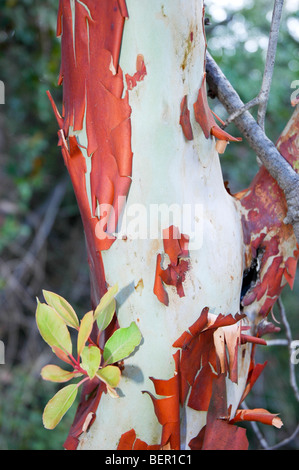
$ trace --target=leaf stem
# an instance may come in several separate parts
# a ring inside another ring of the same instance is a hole
[[[79,389],[80,384],[81,385],[88,380],[89,380],[89,377],[88,376],[84,378],[79,382],[78,382],[77,386]]]

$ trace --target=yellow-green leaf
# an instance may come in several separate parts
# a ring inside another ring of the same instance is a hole
[[[103,331],[110,323],[112,319],[116,307],[116,303],[114,298],[118,291],[118,283],[116,285],[108,289],[108,290],[101,299],[101,300],[94,313],[94,319],[96,320],[100,331]]]
[[[139,345],[142,337],[140,331],[137,326],[135,322],[132,322],[129,327],[125,328],[120,328],[114,332],[105,344],[103,354],[105,365],[112,364],[121,360],[130,355],[134,351],[135,347]]]
[[[79,327],[79,321],[75,311],[71,305],[62,297],[55,293],[49,291],[43,290],[43,294],[46,301],[48,305],[55,309],[58,314],[63,318],[67,325],[76,329],[80,328]]]
[[[41,371],[41,375],[44,380],[61,383],[66,382],[70,380],[75,377],[81,376],[82,374],[75,371],[67,371],[63,369],[56,365],[49,364],[49,365],[44,366]]]
[[[55,346],[62,350],[68,354],[72,354],[72,344],[69,331],[64,321],[57,313],[54,309],[46,304],[38,302],[36,313],[36,320],[38,328],[42,337],[51,347]]]
[[[105,306],[99,313],[97,310],[95,311],[97,323],[99,330],[101,331],[105,330],[110,323],[112,319],[116,309],[116,302],[114,298],[113,298],[108,305]]]
[[[117,387],[119,383],[121,375],[120,369],[116,366],[109,365],[107,366],[102,368],[98,371],[96,375],[104,382],[113,388]]]
[[[95,346],[87,346],[82,350],[81,357],[81,366],[87,373],[90,379],[93,379],[97,372],[99,368],[101,360],[101,353],[99,348]]]
[[[93,311],[90,311],[85,314],[81,321],[77,340],[77,354],[80,356],[87,340],[91,333],[93,325],[94,319],[93,315]]]
[[[76,398],[78,390],[78,384],[70,384],[59,390],[47,404],[44,410],[43,415],[43,423],[45,428],[50,429],[54,429],[60,421],[64,415],[72,405]]]

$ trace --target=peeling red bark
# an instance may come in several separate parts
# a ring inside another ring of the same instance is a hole
[[[125,0],[105,0],[98,4],[90,0],[86,0],[84,4],[80,2],[75,2],[73,12],[69,1],[60,0],[57,24],[57,35],[61,37],[61,66],[59,83],[63,85],[63,111],[60,115],[51,97],[51,102],[60,128],[59,141],[65,162],[71,177],[81,214],[87,241],[88,259],[91,270],[93,298],[100,299],[106,290],[105,279],[100,252],[109,248],[115,239],[111,234],[115,230],[120,212],[119,200],[126,197],[131,183],[132,165],[130,109],[127,92],[123,98],[123,74],[118,62],[125,18],[129,16]],[[83,147],[91,161],[91,170],[90,177],[92,210],[90,209],[85,180],[86,164],[82,153]],[[86,126],[87,144],[86,150],[73,132],[82,130]],[[97,215],[96,211],[98,204],[102,205]],[[109,206],[114,209],[110,215]]]
[[[118,450],[159,450],[161,446],[157,445],[149,445],[147,444],[143,441],[137,438],[136,433],[134,429],[131,429],[122,435],[119,442],[117,449]]]
[[[199,411],[207,411],[209,407],[212,391],[213,382],[219,373],[224,372],[228,372],[231,380],[236,380],[237,376],[237,361],[238,347],[240,343],[238,339],[238,322],[243,316],[238,314],[234,317],[230,315],[225,316],[221,314],[217,316],[209,313],[209,309],[204,307],[197,321],[174,342],[173,347],[181,349],[179,370],[180,390],[180,402],[183,407],[189,391],[191,387],[190,395],[188,401],[188,406]],[[232,325],[236,325],[236,329],[235,334],[226,337],[223,329],[222,331],[229,353],[229,360],[227,360],[226,354],[224,348],[222,356],[219,356],[219,349],[216,348],[214,334],[217,329]],[[224,371],[221,370],[224,365]]]
[[[252,347],[251,354],[250,363],[247,376],[247,380],[246,384],[240,403],[242,403],[245,399],[254,385],[264,369],[267,364],[267,360],[264,364],[255,364],[255,359],[254,361],[255,354],[255,350],[256,346],[254,343]]]
[[[153,402],[155,413],[159,422],[162,426],[162,433],[160,447],[170,446],[170,449],[175,450],[180,450],[180,418],[179,395],[179,375],[178,371],[179,365],[179,351],[174,355],[175,367],[175,373],[173,377],[167,380],[161,380],[150,377],[154,385],[156,393],[164,397],[165,398],[155,398],[150,392],[145,391],[151,398]]]
[[[191,124],[190,119],[190,112],[187,105],[187,95],[185,95],[182,100],[181,102],[180,109],[181,112],[180,117],[180,121],[179,121],[182,128],[183,132],[184,135],[187,140],[193,140],[193,133]]]
[[[236,138],[232,136],[220,128],[217,124],[214,118],[215,113],[212,112],[209,106],[207,98],[206,85],[206,73],[204,73],[201,86],[199,90],[197,100],[194,104],[194,108],[195,118],[201,127],[206,138],[207,139],[212,135],[216,137],[217,139],[227,141],[241,141],[243,138]]]
[[[284,224],[284,220],[287,214],[287,206],[285,197],[283,192],[277,183],[267,170],[262,166],[248,189],[234,195],[241,202],[242,222],[246,250],[245,255],[246,268],[249,269],[253,261],[259,257],[258,279],[248,290],[242,300],[242,305],[247,307],[252,305],[260,317],[266,317],[279,297],[284,286],[288,283],[292,289],[294,281],[299,254],[299,250],[292,226]],[[294,129],[289,129],[287,133],[278,140],[277,148],[292,165],[298,157],[297,148],[294,143]]]
[[[189,447],[193,450],[248,450],[248,441],[246,435],[246,430],[229,423],[222,418],[227,415],[226,384],[224,374],[220,374],[214,379],[212,395],[207,415],[207,424],[194,439],[189,442]]]
[[[139,54],[137,55],[136,64],[136,71],[134,75],[132,76],[128,74],[126,74],[126,81],[128,90],[131,90],[138,85],[136,83],[142,81],[147,73],[143,55]]]
[[[161,265],[162,261],[161,253],[157,255],[156,274],[155,272],[154,292],[158,299],[168,307],[169,302],[168,295],[163,285],[163,283],[167,285],[175,286],[180,297],[184,296],[183,284],[189,267],[189,261],[181,258],[189,258],[188,247],[189,240],[188,236],[180,233],[177,227],[171,226],[163,231],[163,242],[165,253],[169,256],[170,262],[167,268],[163,269]]]

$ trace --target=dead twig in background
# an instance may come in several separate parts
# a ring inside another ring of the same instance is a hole
[[[16,258],[9,260],[1,259],[0,268],[0,275],[4,282],[4,286],[0,296],[0,302],[2,306],[2,314],[7,315],[5,325],[5,331],[1,331],[1,336],[6,335],[6,363],[11,363],[16,359],[19,353],[20,344],[21,330],[31,331],[33,323],[32,317],[27,318],[23,313],[24,306],[32,312],[35,308],[35,292],[36,286],[43,278],[43,268],[42,264],[44,259],[43,252],[47,243],[47,239],[51,231],[58,213],[66,191],[68,180],[65,176],[54,188],[44,206],[44,211],[41,215],[40,223],[36,227],[36,231],[28,249],[18,245],[17,241],[15,242]]]
[[[283,325],[284,325],[286,334],[287,341],[289,352],[290,358],[289,362],[290,376],[290,384],[293,390],[296,399],[299,403],[299,392],[296,380],[295,370],[295,366],[291,358],[293,350],[292,346],[292,342],[293,342],[291,329],[288,321],[287,318],[284,306],[282,301],[280,297],[277,302],[279,309]]]
[[[221,127],[225,127],[246,111],[259,104],[257,119],[257,122],[264,131],[265,118],[271,85],[274,68],[277,45],[282,11],[284,0],[276,0],[273,11],[269,38],[265,65],[262,83],[260,91],[258,95],[250,101],[235,111],[224,121],[224,125]]]

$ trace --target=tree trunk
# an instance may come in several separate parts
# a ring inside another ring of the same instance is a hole
[[[280,421],[266,411],[240,412],[239,406],[264,366],[254,364],[254,343],[262,343],[256,324],[268,314],[285,280],[293,283],[296,243],[291,226],[283,226],[280,199],[284,201],[283,194],[277,194],[278,221],[269,235],[253,220],[252,211],[260,211],[255,181],[249,190],[232,197],[223,183],[218,151],[223,151],[229,140],[236,140],[219,128],[207,104],[205,81],[205,60],[204,7],[200,0],[155,0],[149,3],[138,0],[85,0],[59,0],[58,33],[62,39],[62,61],[60,81],[63,85],[63,110],[62,118],[52,102],[60,128],[59,140],[65,162],[71,177],[83,221],[91,276],[92,308],[96,307],[108,287],[118,284],[117,305],[113,328],[129,326],[133,320],[137,323],[143,338],[138,350],[121,364],[122,376],[119,388],[119,398],[113,398],[94,380],[85,390],[65,447],[84,449],[244,449],[248,445],[245,430],[233,424],[240,419],[257,419],[280,427]],[[279,241],[278,224],[289,244],[269,274],[268,270],[282,244],[273,246],[273,237]],[[261,200],[270,183],[263,172]],[[269,223],[269,208],[265,202],[263,215]],[[247,276],[240,304],[244,270]],[[281,277],[278,287],[277,280],[275,269],[280,269]]]

